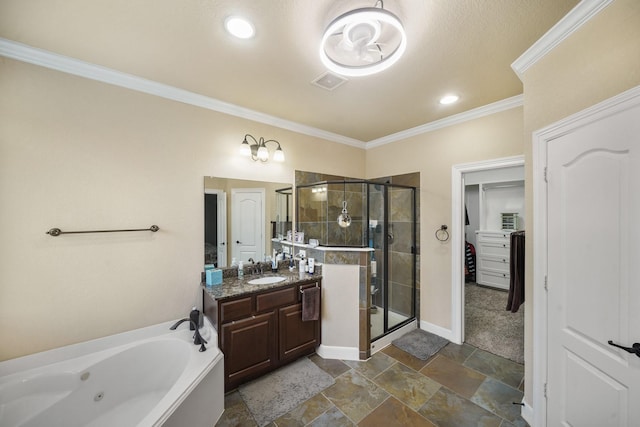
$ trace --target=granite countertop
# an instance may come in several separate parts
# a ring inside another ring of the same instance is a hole
[[[213,299],[220,300],[281,287],[294,284],[299,284],[318,280],[323,277],[319,274],[298,273],[298,269],[294,269],[291,273],[288,269],[280,270],[276,273],[268,272],[252,275],[245,274],[243,278],[234,277],[224,278],[222,285],[206,286],[202,284],[204,289]],[[249,281],[262,277],[283,277],[286,279],[277,283],[265,284],[250,284]]]

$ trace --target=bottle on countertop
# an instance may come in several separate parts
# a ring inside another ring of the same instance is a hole
[[[238,278],[241,279],[243,278],[244,274],[244,269],[243,271],[244,266],[242,261],[239,261],[238,266]]]

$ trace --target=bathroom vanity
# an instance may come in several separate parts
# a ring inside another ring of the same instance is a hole
[[[321,277],[308,275],[301,278],[298,273],[292,274],[288,273],[278,274],[286,279],[279,283],[263,285],[252,285],[248,283],[253,277],[241,279],[235,278],[226,278],[222,285],[203,288],[203,312],[207,316],[218,332],[218,345],[224,355],[225,392],[236,389],[239,385],[293,361],[300,357],[314,353],[320,343],[321,329],[320,315],[316,321],[302,321],[302,292],[309,287],[321,287]]]

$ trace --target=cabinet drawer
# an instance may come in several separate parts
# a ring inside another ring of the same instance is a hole
[[[283,305],[289,304],[293,304],[297,302],[297,297],[296,293],[297,287],[293,286],[285,289],[270,292],[262,294],[256,295],[256,308],[257,312],[260,312],[276,308]]]
[[[509,244],[510,238],[510,232],[477,232],[477,239],[478,243],[484,242],[493,243],[501,243],[499,244],[505,243]]]
[[[510,255],[510,245],[507,243],[495,243],[479,242],[478,249],[478,256],[483,256],[488,255],[498,257],[503,257],[508,259]]]
[[[252,308],[251,297],[247,297],[239,299],[230,301],[225,301],[220,303],[220,313],[221,323],[225,323],[231,321],[236,320],[250,316],[252,312]]]
[[[501,289],[509,290],[510,278],[508,273],[501,273],[489,271],[482,270],[478,270],[477,274],[476,283]]]
[[[483,257],[478,257],[478,261],[477,265],[478,269],[490,270],[503,273],[505,272],[508,274],[510,270],[509,259],[508,257]]]

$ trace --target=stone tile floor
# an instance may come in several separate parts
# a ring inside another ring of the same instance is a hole
[[[372,356],[369,360],[362,362],[323,359],[316,354],[308,357],[317,365],[335,378],[335,383],[270,424],[269,427],[314,426],[412,426],[465,427],[470,426],[493,427],[524,427],[529,425],[519,416],[521,407],[512,403],[522,401],[524,366],[466,344],[461,345],[449,344],[428,360],[423,361],[393,346],[389,346]],[[257,426],[239,394],[236,390],[225,397],[225,413],[215,426]]]

